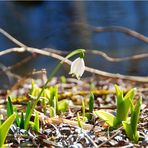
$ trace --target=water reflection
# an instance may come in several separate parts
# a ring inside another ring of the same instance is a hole
[[[0,27],[8,32],[17,39],[29,46],[40,48],[44,48],[49,47],[64,50],[70,51],[74,49],[80,48],[93,49],[100,50],[105,52],[112,56],[121,56],[119,57],[127,56],[135,54],[147,52],[147,44],[122,33],[111,32],[101,33],[95,33],[90,30],[85,30],[81,28],[76,24],[80,22],[90,24],[96,26],[108,26],[115,25],[127,27],[135,30],[147,36],[148,34],[148,2],[144,1],[119,2],[97,1],[86,1],[88,2],[69,1],[65,2],[43,1],[37,3],[33,2],[12,2],[0,1]],[[132,62],[130,61],[115,63],[111,63],[104,60],[104,59],[92,56],[86,58],[87,60],[86,62],[88,66],[90,66],[111,72],[126,74],[143,75],[147,75],[148,63],[146,59]],[[57,62],[56,60],[52,60],[52,58],[39,57],[29,62],[31,63],[26,64],[24,68],[17,71],[19,73],[27,73],[30,69],[35,68],[39,69],[43,68],[47,68],[50,72]],[[11,55],[0,57],[0,62],[6,65],[11,65],[15,63],[25,55],[16,54]],[[16,46],[2,35],[0,35],[0,49],[2,50]],[[25,54],[26,57],[29,54]]]

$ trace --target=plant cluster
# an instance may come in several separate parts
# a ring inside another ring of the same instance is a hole
[[[40,99],[41,100],[40,102],[43,107],[43,112],[46,113],[46,108],[48,105],[50,112],[50,117],[54,117],[62,112],[66,112],[68,109],[69,104],[69,100],[64,99],[66,100],[59,101],[58,98],[58,87],[56,86],[47,87],[48,84],[51,79],[63,63],[64,61],[73,56],[80,53],[80,57],[73,61],[71,66],[70,73],[71,74],[77,77],[77,79],[81,79],[80,78],[84,72],[85,68],[85,65],[83,59],[85,50],[81,49],[79,49],[72,52],[66,56],[66,58],[58,64],[52,72],[44,86],[41,88],[35,88],[34,80],[32,80],[32,86],[29,93],[30,97],[36,98],[35,99],[34,103],[28,102],[27,104],[25,113],[23,112],[19,112],[16,108],[12,103],[11,97],[8,97],[7,106],[7,115],[8,119],[2,124],[0,124],[0,147],[4,146],[4,142],[10,127],[14,121],[16,125],[22,129],[26,129],[26,130],[31,126],[34,131],[40,132],[40,122],[39,115],[37,111],[35,111],[35,108]],[[139,138],[139,134],[137,130],[137,126],[139,118],[141,105],[142,103],[142,99],[140,98],[136,105],[135,105],[133,100],[135,95],[136,89],[131,89],[124,97],[124,94],[122,90],[121,90],[119,86],[115,85],[117,100],[117,106],[116,115],[106,112],[102,110],[94,111],[94,94],[90,93],[88,105],[88,110],[86,113],[86,107],[84,99],[82,99],[82,113],[77,112],[77,119],[79,127],[83,128],[83,123],[87,122],[85,121],[93,122],[94,116],[95,115],[104,120],[109,126],[117,128],[118,127],[122,125],[127,135],[132,141],[137,142],[138,142]],[[66,80],[65,77],[61,77],[63,84]],[[34,112],[34,119],[35,120],[31,121],[31,117]]]
[[[34,82],[32,82],[32,87],[30,93],[31,95],[36,96],[37,94],[36,100],[35,100],[32,105],[29,101],[27,104],[25,116],[23,112],[21,112],[20,116],[16,108],[12,105],[11,99],[12,98],[8,97],[7,108],[7,113],[8,119],[2,124],[0,124],[0,147],[2,147],[3,146],[8,132],[11,125],[14,121],[15,120],[17,126],[23,129],[28,129],[29,125],[31,125],[32,126],[34,130],[39,131],[39,116],[37,112],[35,114],[34,122],[31,122],[30,120],[36,106],[39,100],[42,96],[47,96],[49,102],[50,108],[50,116],[55,116],[58,112],[67,110],[68,102],[64,100],[65,101],[58,102],[58,89],[55,85],[55,87],[51,87],[49,91],[47,88],[47,86],[51,79],[66,60],[73,56],[77,54],[80,54],[80,57],[75,60],[72,64],[70,72],[73,76],[75,76],[79,79],[82,75],[84,71],[85,67],[83,59],[85,50],[83,49],[78,49],[73,51],[64,58],[55,68],[50,75],[45,84],[42,88],[37,88],[37,90],[34,86]],[[44,105],[45,101],[44,98],[42,102]],[[80,70],[79,71],[79,67],[80,69],[82,65],[83,68]]]
[[[133,99],[135,95],[136,91],[136,89],[134,88],[129,91],[124,97],[123,92],[119,86],[115,85],[117,100],[117,105],[116,116],[110,113],[103,111],[104,110],[95,111],[95,114],[100,118],[105,121],[106,121],[107,124],[112,127],[117,127],[121,125],[122,124],[125,131],[128,137],[133,141],[137,143],[139,138],[139,134],[137,130],[137,126],[139,118],[140,110],[142,102],[142,98],[139,99],[136,105],[134,105],[134,103]]]
[[[48,89],[48,87],[44,89],[44,90],[41,96],[42,100],[41,98],[41,105],[42,105],[44,109],[44,114],[46,111],[46,105],[49,105],[50,111],[50,117],[54,117],[58,114],[62,112],[66,112],[68,108],[68,103],[69,105],[70,101],[66,99],[59,101],[58,98],[58,86],[52,86],[50,87]],[[34,85],[34,80],[32,80],[32,89],[31,87],[30,93],[29,95],[34,98],[36,98],[40,93],[42,89],[42,88],[37,87],[36,89]]]

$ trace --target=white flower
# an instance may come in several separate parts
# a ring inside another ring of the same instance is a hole
[[[76,59],[72,62],[70,72],[69,74],[72,74],[72,76],[76,76],[77,79],[81,79],[79,78],[83,75],[85,68],[85,66],[83,58],[80,58],[80,57]]]

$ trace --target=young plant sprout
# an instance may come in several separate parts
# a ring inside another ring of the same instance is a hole
[[[83,74],[85,70],[85,64],[83,58],[84,57],[80,57],[76,59],[72,62],[70,72],[69,74],[72,74],[72,76],[76,76],[76,77],[79,81],[80,78]]]
[[[131,140],[136,143],[138,142],[139,138],[139,131],[138,133],[137,128],[140,112],[142,102],[142,98],[140,98],[135,106],[134,106],[132,102],[131,103],[131,117],[129,121],[124,121],[122,122],[123,126],[124,129],[126,133],[130,140]]]
[[[83,124],[80,118],[80,116],[78,112],[77,115],[77,119],[78,125],[81,129],[83,126]]]
[[[11,99],[10,95],[8,98],[7,107],[7,117],[11,116],[14,112],[16,115],[16,121],[15,121],[17,126],[21,128],[22,129],[27,129],[27,127],[28,123],[26,119],[27,119],[31,108],[31,103],[29,102],[28,101],[25,114],[25,116],[23,112],[21,112],[20,117],[17,110],[13,105]]]
[[[105,120],[108,125],[112,127],[117,127],[121,125],[122,123],[122,121],[127,121],[128,119],[129,110],[131,106],[131,103],[135,95],[135,90],[136,92],[135,88],[131,89],[124,97],[123,95],[123,91],[118,87],[120,86],[115,85],[117,98],[117,107],[116,116],[115,116],[112,114],[101,110],[97,111],[95,111],[95,114],[100,118],[103,120]]]
[[[89,97],[89,108],[88,119],[91,120],[93,119],[93,115],[94,105],[94,96],[92,92]]]

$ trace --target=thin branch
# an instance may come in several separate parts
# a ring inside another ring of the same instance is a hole
[[[97,144],[95,143],[91,137],[87,134],[86,133],[84,130],[82,130],[83,134],[88,138],[86,139],[90,139],[88,140],[93,144],[94,148],[98,148]]]
[[[148,43],[148,37],[145,36],[131,29],[124,27],[120,26],[116,26],[102,27],[95,27],[88,24],[86,25],[85,23],[85,25],[81,23],[78,23],[76,24],[86,29],[90,29],[94,32],[120,32],[131,36],[135,38],[144,42]]]
[[[109,56],[105,53],[101,51],[93,50],[86,50],[87,53],[89,53],[102,56],[104,58],[108,61],[113,62],[119,62],[129,60],[136,60],[144,58],[147,58],[148,57],[148,53],[139,54],[127,57],[118,58],[114,58]]]
[[[84,69],[88,72],[92,73],[106,77],[114,78],[125,79],[133,81],[142,82],[148,82],[148,77],[136,76],[132,76],[119,74],[115,74],[107,72],[92,68],[88,67],[87,67]],[[41,50],[36,48],[28,47],[24,47],[26,48],[20,47],[22,48],[15,48],[7,49],[3,51],[0,52],[0,56],[7,54],[9,50],[9,53],[14,52],[23,52],[27,51],[31,53],[36,53],[42,55],[49,56],[59,60],[63,60],[65,58],[57,54],[45,51],[46,50]],[[69,60],[67,60],[64,62],[70,65],[72,62]]]
[[[58,117],[52,117],[50,118],[45,115],[42,113],[36,110],[36,112],[38,112],[40,116],[39,115],[40,120],[42,120],[43,122],[43,119],[46,123],[51,124],[52,124],[56,125],[54,124],[58,125],[62,123],[64,123],[68,124],[72,126],[78,126],[78,122],[76,121],[71,120],[62,118],[57,116]],[[83,129],[86,130],[91,130],[93,126],[94,125],[84,123],[83,125]]]
[[[119,62],[129,60],[137,60],[141,59],[146,58],[148,57],[148,53],[139,54],[126,57],[114,58],[106,54],[105,52],[96,50],[88,49],[86,49],[86,53],[94,54],[97,55],[101,56],[105,59],[110,62]],[[48,48],[44,48],[45,50],[51,52],[62,55],[65,55],[69,52],[65,51],[61,51],[56,49]]]
[[[9,39],[16,44],[21,47],[26,47],[26,45],[22,43],[9,34],[1,28],[0,29],[0,33],[1,33]]]
[[[134,55],[132,56],[120,58],[114,58],[109,56],[105,53],[101,51],[95,50],[86,50],[87,54],[88,53],[99,55],[103,57],[108,61],[113,62],[117,62],[129,60],[136,60],[148,57],[148,54],[147,53]],[[16,39],[8,33],[2,29],[0,27],[0,33],[1,33],[9,39],[16,44],[21,47],[27,47],[27,46]],[[61,55],[62,54],[67,54],[67,51],[62,51],[55,49],[49,48],[45,48],[46,51],[48,51],[56,53]],[[112,26],[108,28],[110,28],[111,29],[113,27],[113,29],[114,31],[116,27],[118,28],[119,31],[121,28],[125,30],[128,30],[127,33],[130,29],[127,28],[125,29],[125,27],[118,26]],[[102,27],[98,30],[101,30],[101,28],[107,28],[107,27]],[[8,53],[12,51],[7,51]],[[134,32],[136,31],[130,30]],[[148,37],[143,36],[146,38]]]
[[[140,40],[142,39],[138,37],[140,36],[144,37],[144,41],[145,39],[147,43],[148,41],[148,37],[145,36],[137,32],[127,28],[119,26],[102,27],[94,27],[89,25],[85,25],[85,26],[93,28],[93,30],[98,31],[96,32],[101,32],[114,31],[123,32],[131,35],[132,36],[136,34],[137,36],[135,37],[139,39]],[[109,56],[105,53],[101,51],[93,50],[86,50],[87,53],[90,53],[102,56],[103,57],[108,61],[113,62],[117,62],[129,60],[136,60],[148,57],[148,54],[147,53],[134,55],[132,56],[120,58],[114,58]],[[9,39],[16,44],[21,47],[27,47],[27,46],[16,39],[12,36],[2,29],[0,27],[0,33],[1,33]],[[60,54],[65,54],[68,52],[66,51],[62,51],[55,49],[49,48],[45,48],[45,50],[56,53],[62,55]],[[12,51],[7,51],[8,53]],[[80,24],[78,25],[82,25],[84,24]]]
[[[4,65],[0,63],[0,69],[2,69],[3,73],[4,71],[7,76],[10,83],[12,81],[12,77],[16,79],[20,79],[20,76],[11,72],[8,70],[7,71],[7,67]]]
[[[121,128],[118,128],[117,132],[114,134],[107,140],[99,145],[98,148],[102,147],[102,146],[108,142],[113,138],[119,134],[120,133],[122,132],[120,130],[124,127],[119,127]]]
[[[4,69],[1,70],[0,73],[1,74],[5,72],[13,70],[21,66],[31,60],[35,57],[36,57],[36,54],[32,54],[32,55],[25,58],[20,61],[18,61],[15,65],[9,66]]]

